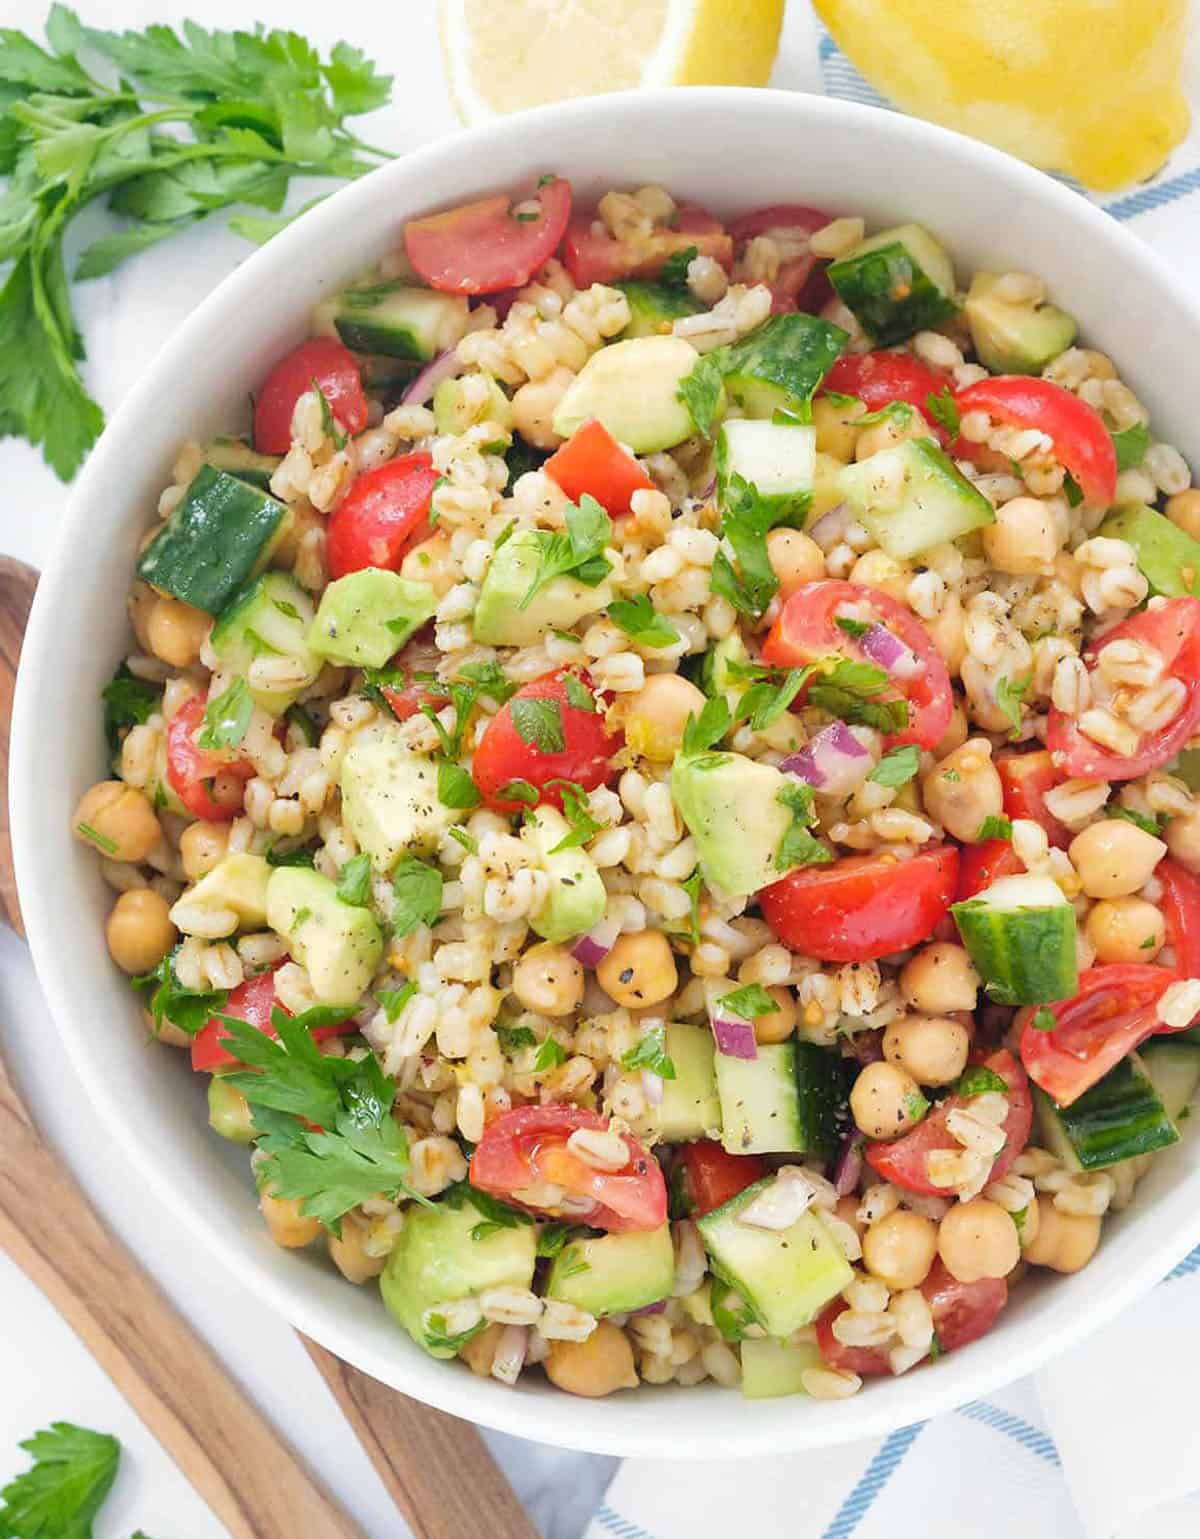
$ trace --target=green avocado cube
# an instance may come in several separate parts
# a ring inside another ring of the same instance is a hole
[[[185,894],[187,905],[209,910],[228,909],[237,914],[240,929],[258,929],[267,923],[267,892],[272,870],[263,856],[237,852],[225,856],[192,887]]]
[[[543,531],[529,529],[514,534],[495,552],[480,589],[472,621],[472,632],[477,643],[493,646],[529,646],[540,642],[550,630],[569,630],[584,616],[602,611],[613,599],[613,590],[606,580],[592,587],[566,575],[557,576],[541,587],[525,608],[521,607],[541,564]]]
[[[776,865],[780,845],[793,823],[793,812],[777,798],[789,782],[777,768],[731,753],[715,753],[676,759],[670,785],[675,805],[696,843],[705,882],[729,896],[746,896],[782,878],[784,871]]]
[[[350,666],[382,668],[420,626],[434,616],[438,600],[430,584],[411,581],[385,569],[368,567],[334,581],[325,590],[307,640],[311,651],[336,663]]]
[[[672,448],[694,432],[692,417],[678,395],[679,386],[700,359],[698,353],[684,338],[666,335],[639,337],[606,345],[593,354],[562,397],[553,419],[554,432],[567,439],[588,419],[598,419],[617,440],[639,455]]]
[[[597,1316],[629,1312],[670,1296],[674,1283],[674,1251],[669,1224],[651,1231],[620,1233],[576,1240],[563,1247],[553,1264],[546,1289],[546,1297],[564,1302]]]
[[[292,959],[307,969],[318,1002],[338,1006],[355,1006],[369,985],[383,951],[383,934],[370,909],[342,902],[333,883],[315,870],[297,867],[279,867],[272,871],[267,890],[266,923],[284,939]]]
[[[1149,583],[1152,595],[1159,594],[1169,597],[1200,596],[1200,543],[1164,515],[1147,506],[1138,504],[1123,507],[1105,521],[1099,532],[1103,536],[1125,540],[1133,547],[1139,568]]]
[[[596,865],[586,851],[579,847],[555,849],[570,833],[570,827],[561,813],[551,806],[539,806],[531,811],[521,835],[523,842],[529,846],[549,879],[549,891],[544,903],[529,919],[530,927],[546,941],[558,942],[587,933],[603,918],[607,901],[607,892]]]

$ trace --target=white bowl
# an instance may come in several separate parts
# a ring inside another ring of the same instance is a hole
[[[102,927],[109,900],[92,857],[68,832],[75,798],[104,772],[98,694],[128,645],[124,605],[134,551],[181,441],[228,426],[275,356],[304,335],[311,305],[396,247],[404,219],[554,170],[571,178],[581,205],[610,187],[659,182],[724,214],[789,200],[865,216],[873,225],[918,219],[945,241],[964,274],[978,267],[1035,271],[1152,410],[1156,429],[1200,464],[1200,313],[1151,250],[1064,186],[985,146],[912,119],[838,101],[767,91],[692,89],[579,100],[499,122],[428,146],[341,191],[231,274],[166,345],[116,414],[77,483],[35,605],[20,667],[11,771],[12,826],[23,911],[39,975],[64,1044],[113,1137],[133,1158],[158,1198],[193,1228],[213,1254],[305,1333],[370,1374],[442,1410],[528,1437],[596,1452],[686,1458],[762,1455],[877,1435],[998,1388],[1092,1331],[1156,1282],[1200,1237],[1200,1149],[1194,1133],[1156,1162],[1132,1209],[1108,1222],[1097,1258],[1078,1276],[1024,1283],[990,1335],[929,1369],[869,1386],[849,1402],[749,1401],[717,1389],[648,1388],[595,1403],[560,1394],[534,1374],[514,1391],[426,1357],[390,1319],[373,1288],[352,1288],[321,1257],[276,1250],[257,1216],[244,1154],[209,1134],[202,1083],[179,1053],[146,1050],[136,1002],[107,957]]]

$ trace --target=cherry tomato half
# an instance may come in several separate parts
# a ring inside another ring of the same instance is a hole
[[[1184,683],[1186,693],[1180,710],[1165,726],[1143,736],[1135,753],[1127,757],[1105,748],[1080,732],[1076,719],[1053,706],[1049,714],[1046,743],[1062,776],[1116,781],[1136,778],[1162,765],[1175,756],[1196,731],[1200,718],[1200,598],[1182,597],[1169,600],[1159,608],[1145,610],[1106,632],[1101,640],[1082,654],[1089,671],[1094,668],[1102,650],[1116,640],[1133,640],[1152,648],[1163,657],[1166,673]]]
[[[1046,833],[1050,844],[1065,849],[1073,837],[1070,830],[1049,812],[1045,803],[1046,793],[1062,782],[1062,778],[1049,751],[1040,750],[1026,753],[1000,753],[994,761],[1002,783],[1004,813],[1011,819],[1029,819],[1039,824]]]
[[[572,221],[562,242],[562,260],[577,287],[585,288],[596,282],[607,284],[624,277],[651,277],[656,275],[671,256],[694,247],[699,255],[710,256],[728,270],[732,265],[732,240],[717,220],[706,210],[694,205],[681,205],[676,211],[676,221],[672,227],[657,226],[646,236],[619,239],[606,232],[596,233],[596,214],[587,214]]]
[[[253,765],[246,759],[226,760],[220,754],[197,747],[194,736],[203,724],[206,706],[204,697],[198,694],[191,697],[172,717],[167,728],[166,772],[168,784],[194,818],[210,821],[230,821],[240,814],[243,804],[243,786],[255,773]]]
[[[654,483],[634,457],[621,447],[599,420],[593,419],[582,424],[572,435],[540,468],[577,504],[582,495],[589,494],[613,517],[629,514],[631,497],[637,490],[654,490]]]
[[[916,408],[936,430],[941,441],[945,445],[947,435],[932,417],[928,404],[930,394],[936,396],[947,387],[949,376],[922,363],[911,355],[886,351],[876,351],[863,354],[844,355],[835,362],[823,380],[821,390],[850,395],[862,400],[870,412],[875,412],[894,402],[903,402]]]
[[[930,1306],[936,1340],[941,1352],[953,1351],[979,1338],[990,1329],[1007,1301],[1008,1290],[1006,1279],[983,1279],[968,1284],[956,1280],[940,1259],[936,1259],[920,1289]],[[830,1367],[865,1377],[887,1373],[891,1370],[887,1350],[880,1347],[849,1347],[839,1341],[833,1331],[833,1321],[849,1306],[840,1297],[827,1307],[815,1323],[817,1342],[822,1358]]]
[[[947,1127],[949,1112],[967,1105],[967,1098],[952,1093],[938,1103],[912,1131],[894,1140],[868,1142],[864,1152],[868,1163],[883,1177],[908,1191],[932,1195],[945,1195],[945,1190],[930,1182],[927,1167],[928,1156],[935,1151],[953,1151],[961,1147]],[[1003,1126],[1007,1140],[993,1162],[989,1180],[999,1180],[1005,1175],[1029,1139],[1032,1121],[1032,1098],[1025,1071],[1009,1051],[1003,1049],[983,1059],[983,1065],[1001,1077],[1008,1087],[1008,1113]]]
[[[1022,874],[1026,869],[1016,854],[1010,841],[1005,839],[992,839],[976,844],[963,846],[960,851],[959,871],[955,901],[965,901],[990,886],[1001,877]],[[957,939],[957,931],[952,938]]]
[[[953,694],[947,669],[931,638],[910,610],[885,592],[867,586],[831,579],[812,582],[799,587],[786,601],[761,651],[764,662],[783,667],[799,666],[825,658],[844,656],[868,662],[859,639],[849,635],[835,623],[840,610],[847,607],[857,614],[865,608],[913,654],[919,666],[910,676],[893,679],[887,698],[903,697],[908,701],[909,713],[907,727],[887,738],[888,745],[913,744],[932,749],[944,736],[953,713]]]
[[[745,244],[759,236],[770,236],[781,245],[785,254],[774,279],[770,281],[773,313],[785,313],[801,309],[811,312],[818,310],[831,295],[832,291],[825,276],[825,265],[807,249],[811,235],[831,222],[833,216],[824,211],[803,205],[777,204],[752,210],[732,221],[729,230],[740,256]]]
[[[397,721],[404,721],[415,715],[427,703],[439,709],[446,703],[447,695],[437,687],[433,678],[443,655],[435,646],[433,625],[428,625],[417,632],[389,663],[389,671],[404,676],[395,682],[381,687],[381,692]]]
[[[1172,969],[1148,964],[1120,963],[1096,965],[1080,974],[1078,992],[1072,999],[1024,1009],[1017,1017],[1020,1056],[1031,1078],[1061,1106],[1069,1106],[1148,1036],[1167,1030],[1156,1016],[1156,1006],[1166,990],[1182,976]],[[1034,1024],[1038,1010],[1049,1010],[1056,1020],[1052,1030],[1039,1030]]]
[[[357,359],[339,340],[319,336],[303,343],[276,362],[254,398],[254,440],[257,451],[269,454],[286,454],[290,448],[292,416],[298,398],[318,385],[323,393],[334,418],[345,432],[353,436],[363,431],[367,422],[367,406]]]
[[[472,773],[476,785],[487,804],[495,810],[511,814],[529,803],[499,794],[512,781],[525,780],[539,792],[539,802],[562,808],[562,788],[551,781],[570,780],[590,791],[613,779],[612,760],[624,742],[621,734],[610,734],[605,725],[603,703],[595,699],[588,676],[560,670],[524,685],[490,721],[474,755]],[[520,701],[548,702],[552,708],[532,719],[520,709]],[[580,704],[586,694],[595,709]]]
[[[667,1220],[667,1193],[662,1171],[656,1160],[629,1134],[621,1134],[629,1154],[628,1165],[613,1173],[599,1171],[574,1155],[567,1146],[570,1135],[578,1129],[608,1131],[608,1120],[597,1113],[571,1105],[554,1105],[517,1107],[496,1117],[488,1126],[471,1159],[469,1177],[473,1186],[534,1212],[552,1217],[565,1216],[539,1202],[539,1187],[556,1186],[573,1198],[591,1198],[595,1205],[590,1213],[571,1212],[571,1220],[616,1233],[653,1230]]]
[[[685,1190],[690,1200],[692,1216],[700,1217],[714,1210],[769,1173],[766,1161],[756,1155],[736,1155],[725,1150],[722,1145],[712,1140],[704,1139],[683,1145],[680,1155],[684,1169]]]
[[[783,943],[801,954],[827,961],[864,961],[897,953],[928,938],[954,899],[958,870],[958,850],[950,844],[930,848],[903,862],[888,854],[847,856],[829,865],[802,867],[759,892],[758,899],[764,918]]]
[[[429,453],[419,452],[400,456],[356,477],[347,495],[328,520],[326,550],[330,578],[336,579],[371,566],[396,571],[409,547],[427,532],[431,498],[439,477]]]
[[[1167,943],[1174,955],[1174,966],[1184,977],[1200,977],[1200,879],[1171,858],[1164,858],[1153,872],[1163,889],[1159,905],[1164,917]]]
[[[404,246],[410,265],[434,289],[459,294],[481,294],[524,285],[553,254],[567,228],[571,210],[571,189],[569,181],[555,177],[515,204],[506,193],[405,223]],[[535,212],[531,206],[535,201],[540,210]]]
[[[1039,378],[1015,375],[1002,375],[978,381],[955,394],[960,415],[979,410],[998,423],[1021,428],[1035,428],[1051,437],[1055,459],[1071,474],[1087,499],[1107,507],[1116,495],[1117,462],[1113,442],[1099,415],[1085,402],[1060,385]]]

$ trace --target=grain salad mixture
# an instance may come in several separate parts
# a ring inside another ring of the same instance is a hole
[[[267,1229],[282,1247],[322,1245],[350,1283],[378,1281],[387,1310],[424,1350],[510,1385],[533,1367],[575,1395],[710,1379],[754,1397],[854,1395],[869,1375],[905,1373],[986,1333],[1029,1268],[1078,1271],[1156,1153],[1178,1141],[1200,1066],[1200,488],[1106,355],[1076,343],[1076,323],[1024,272],[962,274],[932,233],[913,223],[867,235],[862,218],[783,204],[723,222],[657,187],[612,192],[581,213],[564,179],[408,222],[400,251],[316,309],[309,337],[276,363],[255,393],[251,434],[184,445],[138,554],[128,608],[137,644],[103,694],[112,776],[86,791],[71,822],[116,894],[106,938],[160,1042],[185,1048],[208,1081],[212,1129],[247,1148]]]

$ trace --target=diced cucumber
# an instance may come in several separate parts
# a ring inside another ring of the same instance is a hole
[[[753,1311],[735,1288],[714,1274],[710,1282],[709,1300],[713,1323],[725,1340],[732,1342],[739,1342],[746,1338],[747,1327],[759,1328]]]
[[[622,339],[666,334],[670,332],[672,322],[676,319],[702,311],[706,307],[686,289],[640,280],[627,280],[613,286],[624,292],[628,300],[631,319],[620,335]]]
[[[662,1101],[654,1111],[653,1122],[658,1136],[665,1142],[683,1142],[704,1137],[718,1137],[721,1124],[721,1110],[716,1088],[714,1063],[715,1047],[711,1032],[707,1027],[683,1023],[668,1023],[665,1033],[665,1048],[675,1070],[675,1078],[663,1080]]]
[[[742,1392],[745,1399],[773,1398],[804,1393],[803,1376],[807,1370],[824,1367],[819,1349],[815,1342],[791,1343],[768,1339],[744,1341],[741,1348]]]
[[[511,441],[512,408],[509,399],[493,377],[487,375],[474,374],[470,376],[442,380],[435,389],[432,405],[437,433],[460,435],[476,424],[486,421],[503,430],[503,437],[498,441],[507,446]],[[480,380],[486,385],[481,402],[476,402],[473,389]]]
[[[282,503],[237,476],[203,464],[161,530],[141,554],[136,573],[154,587],[212,615],[219,615],[237,592],[266,565],[274,547],[286,527],[287,508]]]
[[[811,419],[811,399],[822,378],[836,360],[848,337],[840,327],[800,312],[772,316],[742,340],[718,351],[727,396],[750,418],[772,419],[778,411],[803,423]]]
[[[723,1147],[732,1153],[804,1152],[806,1131],[800,1115],[800,1098],[797,1084],[795,1042],[759,1045],[755,1059],[736,1058],[721,1052],[715,1055],[716,1081],[721,1110]]]
[[[674,1251],[669,1223],[651,1231],[618,1233],[572,1241],[562,1248],[552,1267],[546,1287],[546,1297],[571,1304],[598,1317],[635,1310],[670,1296],[674,1282]]]
[[[1003,1005],[1023,1005],[1071,998],[1077,991],[1076,921],[1073,908],[1056,884],[1048,878],[1025,875],[1002,878],[974,897],[951,907],[962,940],[990,998]]]
[[[218,437],[209,444],[205,452],[205,462],[217,469],[225,471],[264,490],[268,490],[271,477],[281,461],[279,456],[263,454],[256,451],[242,439],[230,437]]]
[[[902,341],[920,330],[933,328],[957,312],[952,260],[938,242],[919,224],[907,224],[871,237],[826,270],[830,283],[867,332],[881,345]]]
[[[250,1105],[239,1091],[226,1083],[219,1074],[214,1074],[210,1081],[207,1095],[209,1127],[218,1135],[232,1142],[244,1145],[252,1143],[257,1134]]]
[[[881,548],[896,560],[906,560],[944,542],[953,541],[976,529],[996,521],[991,503],[958,469],[932,438],[909,439],[893,448],[884,449],[858,463],[845,466],[838,475],[839,490],[857,518],[868,527]]]
[[[815,1155],[828,1162],[833,1159],[848,1119],[848,1099],[851,1075],[850,1064],[835,1051],[798,1039],[794,1044],[800,1123],[803,1135],[802,1152]]]
[[[1161,594],[1167,597],[1200,596],[1200,543],[1164,515],[1145,505],[1128,505],[1106,519],[1098,532],[1103,536],[1124,540],[1133,547],[1138,566],[1149,583],[1151,595]]]
[[[1152,1037],[1140,1047],[1138,1054],[1144,1069],[1161,1100],[1168,1117],[1177,1122],[1185,1115],[1200,1084],[1200,1042],[1180,1040],[1181,1033],[1169,1036]]]
[[[772,1177],[754,1184],[698,1221],[698,1227],[715,1271],[741,1294],[769,1335],[781,1338],[810,1323],[825,1305],[848,1285],[854,1273],[818,1213],[810,1209],[786,1230],[773,1231],[742,1223],[740,1215],[770,1184]]]
[[[341,340],[353,351],[426,361],[455,344],[465,334],[468,312],[468,299],[394,281],[349,288],[340,292],[322,311],[322,319],[330,318]]]
[[[293,660],[304,670],[303,678],[283,689],[250,689],[256,703],[272,715],[280,716],[320,674],[321,662],[307,646],[307,635],[315,614],[310,597],[289,577],[279,572],[269,572],[256,579],[223,610],[211,632],[211,646],[228,669],[245,676],[255,658],[276,656]]]
[[[1114,1066],[1106,1075],[1068,1107],[1060,1109],[1040,1087],[1033,1086],[1039,1140],[1071,1170],[1097,1170],[1177,1143],[1179,1135],[1145,1066],[1134,1053]],[[1194,1049],[1187,1050],[1200,1062],[1200,1054]]]
[[[759,420],[733,419],[724,424],[718,436],[715,457],[720,499],[723,506],[732,475],[739,475],[754,486],[762,499],[780,516],[789,513],[802,519],[810,500],[814,481],[816,432],[814,427],[794,423]]]

